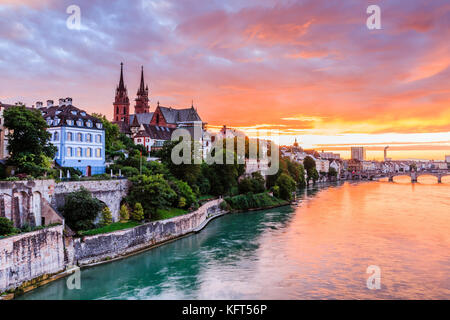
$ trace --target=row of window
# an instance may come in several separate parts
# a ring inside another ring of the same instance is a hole
[[[67,157],[93,157],[93,149],[91,148],[79,148],[81,147],[76,148],[68,147],[67,150]],[[102,148],[96,148],[95,151],[95,157],[99,158],[102,156],[101,149]]]
[[[78,133],[75,135],[71,132],[67,132],[67,141],[74,141],[74,137],[75,138],[77,142],[93,142],[93,135],[89,133],[87,134]],[[95,142],[97,143],[101,143],[102,141],[102,137],[100,134],[96,134],[98,135],[95,135]],[[58,141],[60,136],[59,132],[54,132],[53,137],[53,141]]]
[[[86,123],[81,119],[80,119],[76,121],[77,126],[81,126],[80,127],[84,126],[85,123],[87,127],[92,128],[93,126],[93,122],[90,120],[86,121]],[[59,124],[60,123],[60,119],[58,118],[56,118],[53,120],[49,118],[48,120],[47,118],[47,123],[49,126],[53,125],[55,126]],[[74,120],[69,119],[65,121],[68,125],[73,126],[74,124]],[[95,123],[96,127],[99,129],[103,128],[102,127],[102,123]]]

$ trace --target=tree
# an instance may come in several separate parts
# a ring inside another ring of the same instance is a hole
[[[310,180],[313,180],[313,184],[314,183],[319,179],[319,175],[316,169],[316,164],[313,158],[309,156],[306,156],[303,162],[304,169],[305,168],[307,175],[307,182],[308,184]]]
[[[330,167],[328,172],[328,176],[331,177],[337,177],[337,173],[338,174],[336,169],[334,167]]]
[[[122,204],[122,205],[119,212],[120,217],[120,221],[123,222],[127,222],[129,220],[130,216],[128,206],[126,204]]]
[[[276,185],[279,189],[278,193],[280,198],[288,201],[292,200],[292,193],[295,192],[296,188],[296,183],[292,177],[291,177],[287,174],[284,173],[280,175],[280,176],[277,180]]]
[[[94,226],[94,222],[97,217],[104,206],[104,205],[100,200],[93,198],[91,193],[85,188],[81,187],[79,190],[68,194],[65,198],[65,204],[61,211],[62,211],[63,215],[68,226],[72,229],[76,231],[92,229]]]
[[[141,204],[142,203],[137,202],[136,204],[135,202],[133,213],[132,211],[131,216],[132,220],[137,221],[142,221],[144,218],[144,210]]]
[[[112,215],[112,214],[108,206],[104,206],[104,207],[102,210],[102,218],[100,224],[101,226],[105,226],[109,225],[113,222]]]
[[[10,107],[4,111],[4,126],[8,128],[9,132],[8,137],[8,150],[10,154],[9,163],[17,167],[19,172],[34,175],[34,176],[41,175],[50,168],[51,162],[56,153],[57,148],[50,143],[51,135],[47,130],[48,126],[46,122],[43,118],[40,111],[36,109],[27,109],[24,105]]]
[[[128,203],[134,204],[139,201],[143,206],[146,217],[149,218],[155,213],[158,208],[167,208],[177,199],[177,195],[174,190],[172,190],[169,184],[161,174],[148,176],[146,175],[141,175],[133,177],[130,180],[132,183],[127,199]]]
[[[169,181],[169,184],[172,189],[177,195],[177,199],[174,199],[174,206],[177,206],[181,208],[189,208],[193,203],[197,201],[196,197],[192,189],[186,182],[179,180],[174,179],[174,180]],[[184,205],[180,204],[184,203]],[[180,200],[183,199],[182,201]]]
[[[10,234],[14,231],[13,222],[10,220],[4,217],[0,217],[0,236],[4,236]]]

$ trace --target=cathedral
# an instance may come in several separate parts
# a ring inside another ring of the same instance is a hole
[[[120,77],[118,85],[116,89],[115,100],[113,104],[114,112],[113,122],[119,126],[121,132],[132,138],[136,144],[141,144],[149,151],[161,148],[164,142],[171,139],[172,132],[178,128],[183,128],[188,130],[193,137],[194,128],[201,129],[201,142],[205,153],[210,147],[210,138],[206,131],[206,123],[202,121],[192,103],[190,108],[179,109],[161,106],[158,102],[154,111],[150,113],[149,98],[149,89],[144,80],[144,71],[142,66],[141,73],[140,82],[135,101],[134,114],[130,114],[130,101],[128,97],[127,87],[125,86],[123,74],[123,63],[121,63]]]

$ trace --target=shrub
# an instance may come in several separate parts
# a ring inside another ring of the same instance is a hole
[[[275,185],[279,187],[279,196],[281,199],[288,200],[288,201],[292,200],[292,194],[296,189],[296,183],[294,179],[290,176],[284,173],[278,177],[278,178]]]
[[[106,226],[111,224],[113,221],[111,212],[108,206],[105,206],[102,210],[102,217],[100,225],[102,226]]]
[[[10,234],[14,231],[13,222],[8,219],[4,217],[0,217],[0,236],[2,236]]]
[[[120,218],[121,222],[127,222],[129,219],[130,218],[128,206],[125,204],[123,204],[120,209]]]
[[[271,196],[267,193],[258,193],[260,194],[246,193],[248,194],[243,194],[232,197],[228,197],[224,199],[225,201],[220,204],[221,209],[226,210],[230,208],[236,210],[246,210],[254,208],[262,208],[269,207],[282,204],[287,204],[286,202],[279,199]]]
[[[104,206],[102,202],[95,198],[93,198],[91,193],[85,188],[81,187],[79,191],[72,192],[65,197],[65,205],[61,210],[66,221],[70,228],[76,231],[82,230],[86,230],[90,229],[94,227],[94,222],[100,212]]]
[[[144,218],[144,211],[142,206],[141,203],[137,202],[134,207],[134,209],[131,215],[132,220],[137,221],[142,221]]]

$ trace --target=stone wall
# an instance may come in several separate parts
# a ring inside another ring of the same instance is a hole
[[[123,179],[124,180],[111,180],[89,181],[82,181],[60,182],[55,185],[54,195],[51,203],[56,208],[62,207],[64,204],[64,199],[67,194],[79,190],[82,186],[90,191],[94,197],[104,202],[111,210],[114,221],[118,221],[121,201],[126,196],[131,183],[127,180]]]
[[[65,267],[63,237],[63,225],[57,226],[41,230],[0,239],[0,293],[8,290],[17,288],[27,282],[38,279],[41,277],[63,271]]]
[[[110,233],[74,239],[73,244],[74,251],[72,264],[77,264],[80,266],[114,258],[131,253],[162,242],[173,239],[192,232],[206,220],[209,214],[220,211],[219,205],[222,200],[211,200],[200,207],[197,211],[170,219],[152,222],[130,229],[118,231]]]

